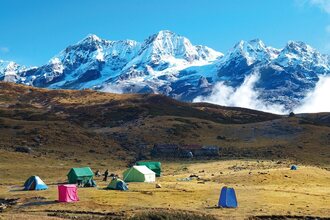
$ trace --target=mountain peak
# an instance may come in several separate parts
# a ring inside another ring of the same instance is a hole
[[[242,40],[237,43],[225,56],[225,57],[222,62],[223,63],[227,63],[228,65],[228,61],[237,60],[235,59],[241,60],[242,57],[245,63],[249,66],[256,62],[268,62],[268,61],[277,57],[278,52],[275,48],[268,47],[259,39],[251,39],[253,40],[246,41]]]
[[[314,53],[317,51],[309,45],[301,41],[289,41],[284,49],[285,49],[292,52],[299,53]]]
[[[173,36],[177,35],[177,34],[169,30],[161,30],[157,33],[155,34],[160,37],[165,36],[172,36],[175,35]]]
[[[242,40],[237,43],[234,47],[233,50],[238,50],[242,51],[253,50],[259,49],[260,50],[265,49],[267,48],[265,44],[259,39],[251,39],[253,40],[246,41]]]
[[[222,54],[207,47],[203,46],[196,46],[191,43],[189,39],[183,36],[173,32],[169,30],[162,30],[157,33],[151,36],[146,40],[144,42],[139,53],[140,57],[133,62],[135,62],[138,60],[146,60],[151,61],[153,66],[174,66],[191,64],[199,62],[206,63],[212,61],[223,55]]]
[[[182,38],[186,39],[186,38],[173,32],[169,30],[162,30],[150,36],[146,41],[149,44],[153,42],[162,41],[173,41],[177,39],[182,39]]]
[[[326,71],[329,69],[329,60],[327,56],[323,55],[315,49],[309,45],[301,41],[289,41],[287,44],[281,51],[276,62],[282,66],[300,66],[304,65],[306,69],[310,67],[308,66],[319,66],[317,67]]]
[[[266,48],[266,46],[263,41],[257,38],[255,39],[253,39],[247,42],[248,44],[256,48]]]
[[[175,33],[168,30],[162,30],[157,33],[149,37],[144,43],[141,50],[147,53],[145,55],[149,57],[150,56],[155,58],[153,59],[159,59],[161,55],[162,56],[171,56],[179,58],[185,58],[191,55],[189,54],[192,53],[198,54],[197,53],[194,47],[188,39]]]
[[[309,46],[305,43],[301,41],[296,41],[290,40],[289,42],[288,40],[287,46],[290,47],[306,47]]]
[[[100,42],[103,40],[96,35],[94,34],[89,34],[79,42],[78,43],[78,44],[89,43],[96,42]]]

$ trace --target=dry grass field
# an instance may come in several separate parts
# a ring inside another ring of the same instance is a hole
[[[297,171],[290,171],[290,161],[229,160],[211,161],[184,161],[170,162],[162,161],[164,171],[163,176],[157,179],[157,183],[161,184],[162,188],[156,188],[154,183],[129,183],[129,191],[124,192],[120,191],[104,190],[107,184],[96,177],[98,188],[79,188],[78,192],[80,201],[76,203],[57,203],[57,183],[66,181],[66,174],[71,166],[77,166],[77,164],[66,163],[60,160],[52,160],[45,158],[33,159],[19,153],[0,152],[6,159],[1,161],[0,166],[3,181],[0,187],[0,198],[17,198],[18,202],[0,215],[3,219],[15,219],[19,218],[32,219],[48,219],[51,215],[58,218],[99,219],[124,219],[147,215],[146,213],[157,213],[161,216],[168,212],[178,211],[182,213],[189,213],[188,219],[243,219],[256,217],[263,218],[268,216],[277,217],[294,216],[299,219],[307,216],[316,217],[330,217],[330,172],[321,168],[301,165]],[[238,198],[239,207],[235,209],[222,209],[216,207],[219,197],[220,188],[226,185],[234,187]],[[22,185],[28,176],[38,174],[49,186],[49,190],[41,191],[22,191]],[[91,161],[91,168],[103,170],[108,167],[111,172],[121,174],[125,168],[118,163],[110,163],[105,166],[97,166],[97,161]],[[192,174],[198,175],[199,179],[195,178],[190,181],[181,181]],[[11,159],[15,159],[18,163],[13,163]],[[189,215],[196,215],[195,218]]]

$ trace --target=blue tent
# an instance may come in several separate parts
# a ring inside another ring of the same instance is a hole
[[[222,188],[218,204],[218,207],[229,208],[237,208],[238,204],[237,205],[237,200],[235,192],[236,191],[232,188],[230,188],[225,186],[225,187]]]
[[[127,185],[124,181],[119,181],[121,182],[117,182],[117,184],[116,188],[124,191],[128,190],[128,186]]]
[[[125,191],[128,190],[128,187],[126,183],[122,180],[118,178],[114,178],[107,187],[107,189],[121,190]]]
[[[28,178],[24,184],[24,190],[44,190],[48,189],[48,186],[37,176],[30,176],[32,177]]]
[[[299,168],[295,165],[292,165],[290,169],[291,170],[297,170]]]

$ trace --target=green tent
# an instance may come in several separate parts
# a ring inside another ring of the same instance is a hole
[[[143,165],[139,166],[133,166],[133,167],[126,170],[123,174],[123,180],[126,182],[155,182],[155,172],[154,172],[147,167]]]
[[[141,161],[136,163],[138,165],[144,165],[148,167],[149,169],[156,173],[156,177],[160,177],[161,175],[161,164],[160,162],[144,161],[146,162]]]
[[[79,168],[71,168],[71,169],[67,175],[68,179],[68,182],[71,184],[75,184],[79,182],[81,182],[82,185],[88,184],[89,182],[93,182],[93,178],[94,174],[90,168],[91,167],[83,167]]]
[[[126,183],[122,180],[118,178],[114,178],[116,179],[112,179],[112,180],[107,187],[107,189],[119,190],[123,190],[124,191],[128,190],[128,187]]]

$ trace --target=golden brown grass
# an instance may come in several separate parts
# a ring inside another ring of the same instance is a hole
[[[70,215],[77,216],[85,215],[99,217],[112,213],[125,218],[149,211],[149,212],[179,210],[214,216],[218,218],[230,218],[241,219],[252,216],[261,215],[288,215],[329,217],[330,188],[329,184],[330,178],[329,171],[315,167],[301,165],[297,171],[289,170],[290,161],[283,161],[279,163],[275,161],[240,160],[218,161],[209,161],[163,162],[164,175],[156,181],[162,185],[162,189],[156,189],[155,184],[143,183],[130,183],[128,192],[102,190],[108,184],[97,178],[98,188],[79,188],[79,202],[68,204],[54,202],[57,198],[57,191],[56,182],[63,182],[69,167],[76,164],[65,163],[60,166],[61,161],[43,159],[36,161],[32,158],[24,158],[18,153],[5,154],[8,160],[0,161],[0,168],[5,180],[0,187],[0,198],[20,198],[20,203],[6,212],[4,218],[11,213],[46,216],[47,214],[68,212]],[[234,187],[237,193],[239,208],[235,209],[222,209],[216,208],[221,187],[226,185]],[[26,177],[33,174],[37,174],[49,185],[50,189],[45,191],[19,191]],[[119,165],[109,162],[108,166],[111,171],[121,174],[124,168]],[[178,179],[187,177],[192,174],[200,175],[200,180],[195,179],[191,181],[179,181]],[[11,164],[8,157],[16,157],[20,164]]]

